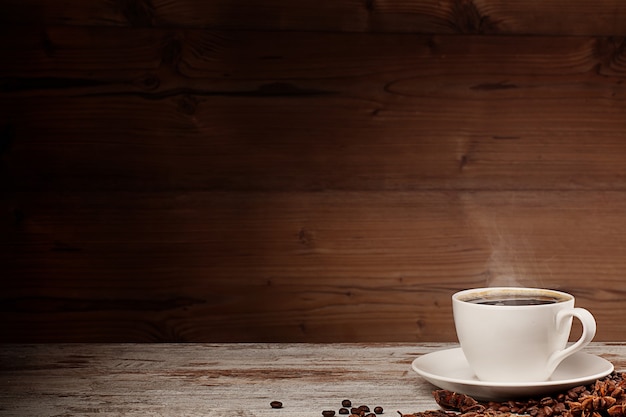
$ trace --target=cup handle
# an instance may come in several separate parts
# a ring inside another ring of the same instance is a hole
[[[556,325],[558,330],[564,324],[566,319],[573,317],[578,318],[582,325],[582,335],[574,344],[565,349],[553,353],[548,360],[548,368],[551,375],[559,364],[567,357],[575,353],[585,347],[594,338],[596,331],[596,322],[592,314],[586,309],[577,307],[569,310],[560,310],[556,316]]]

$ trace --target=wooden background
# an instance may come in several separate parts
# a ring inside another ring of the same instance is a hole
[[[475,286],[528,285],[570,290],[598,319],[597,341],[626,340],[626,61],[626,3],[622,0],[211,0],[0,0],[0,341],[211,341],[343,342],[348,341],[454,341],[450,297],[456,290]]]

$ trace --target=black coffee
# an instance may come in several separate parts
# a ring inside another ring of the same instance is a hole
[[[564,300],[559,298],[546,296],[542,296],[538,297],[510,297],[488,298],[479,298],[467,300],[466,301],[471,303],[484,305],[507,306],[517,306],[553,304]]]

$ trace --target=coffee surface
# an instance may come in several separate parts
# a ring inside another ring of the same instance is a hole
[[[545,296],[537,297],[509,296],[511,297],[501,296],[500,297],[488,298],[478,298],[466,300],[467,302],[476,304],[502,306],[524,306],[552,304],[565,300],[558,298]]]

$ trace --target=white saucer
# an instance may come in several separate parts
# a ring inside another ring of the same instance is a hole
[[[469,367],[461,348],[453,348],[426,354],[415,359],[412,364],[414,370],[432,384],[440,388],[469,395],[478,400],[491,400],[496,401],[524,397],[532,397],[558,391],[566,390],[575,386],[588,384],[613,372],[614,368],[613,364],[603,358],[583,352],[578,352],[565,359],[557,368],[549,380],[540,382],[488,382],[478,380]]]

